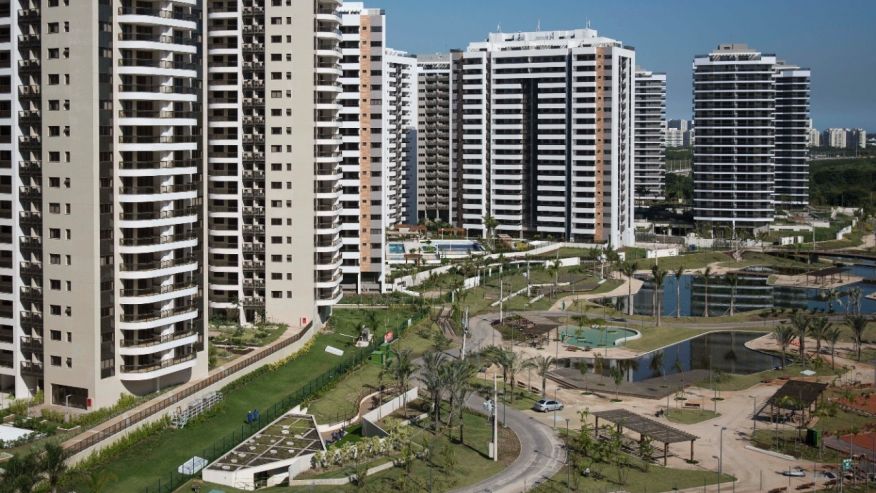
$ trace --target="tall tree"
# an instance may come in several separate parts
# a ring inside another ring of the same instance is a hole
[[[416,366],[412,360],[412,351],[409,349],[397,349],[393,351],[395,357],[392,363],[391,370],[393,377],[403,394],[407,392],[410,386],[410,382],[416,370]],[[406,395],[403,398],[403,408],[406,414]]]
[[[859,362],[861,360],[862,348],[864,340],[864,334],[867,324],[867,319],[860,315],[856,315],[852,316],[847,316],[844,322],[850,329],[852,333],[852,337],[856,351],[856,358]]]
[[[805,353],[805,339],[809,331],[811,320],[808,316],[803,313],[798,311],[793,314],[791,318],[791,326],[799,345],[798,349],[801,363],[806,364]]]
[[[662,269],[655,264],[652,268],[652,274],[654,278],[654,289],[656,313],[656,326],[659,327],[661,323],[663,292],[663,284],[668,273],[666,270]]]
[[[662,377],[664,373],[664,361],[665,363],[664,353],[662,350],[658,350],[653,354],[648,367],[652,370],[652,376],[655,377],[659,376]]]
[[[704,317],[709,318],[709,283],[712,272],[711,266],[706,266],[702,274],[704,282]]]
[[[614,383],[616,387],[616,394],[615,401],[619,401],[619,388],[623,381],[624,377],[624,370],[619,367],[620,366],[616,366],[611,369],[610,373]]]
[[[45,475],[52,493],[57,493],[57,489],[60,482],[67,469],[65,461],[68,455],[65,449],[56,443],[51,442],[47,442],[40,457],[39,466]]]
[[[676,283],[676,318],[680,318],[681,304],[681,285],[682,277],[684,274],[684,266],[680,264],[674,272],[675,279]]]
[[[495,248],[495,231],[498,226],[498,222],[496,218],[488,214],[483,217],[483,224],[487,232],[488,241],[489,241],[492,248]]]
[[[445,353],[437,351],[428,351],[423,356],[423,362],[421,371],[418,378],[424,386],[429,394],[433,405],[434,418],[433,421],[433,429],[437,430],[440,420],[441,397],[446,387],[446,382],[443,376],[442,368],[445,364],[446,357]]]
[[[780,348],[781,356],[781,366],[784,370],[786,359],[786,351],[794,337],[794,330],[784,322],[782,322],[773,328],[773,336]]]
[[[471,380],[477,373],[477,367],[473,365],[470,359],[464,360],[453,360],[448,365],[448,384],[449,392],[453,395],[452,406],[450,410],[451,416],[456,415],[459,426],[459,437],[460,443],[464,443],[464,417],[465,401],[472,387]]]
[[[620,269],[623,275],[627,277],[628,293],[628,315],[633,315],[633,301],[632,284],[633,276],[636,271],[638,267],[637,263],[634,261],[632,262],[624,261],[621,265]]]
[[[832,369],[835,369],[835,349],[838,342],[842,335],[842,330],[838,327],[834,327],[832,326],[825,335],[825,339],[827,343],[830,348],[831,354],[831,363]]]
[[[809,330],[809,334],[815,341],[816,345],[816,349],[815,351],[816,355],[820,354],[822,342],[826,338],[831,326],[830,320],[826,317],[823,316],[817,317],[811,320]]]
[[[735,301],[738,283],[739,283],[739,278],[737,274],[733,273],[727,273],[724,277],[727,282],[730,286],[731,290],[730,297],[730,303],[729,312],[730,316],[735,316]]]
[[[531,362],[541,379],[541,389],[543,399],[546,395],[546,383],[547,375],[555,363],[555,357],[541,355],[531,359]]]

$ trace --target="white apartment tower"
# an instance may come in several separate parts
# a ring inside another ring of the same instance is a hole
[[[208,183],[209,293],[211,313],[250,323],[264,319],[296,326],[323,322],[341,296],[339,198],[340,133],[338,119],[340,17],[337,0],[311,0],[280,3],[267,0],[207,0],[208,93]]]
[[[635,72],[635,170],[634,175],[636,200],[642,203],[664,199],[666,165],[665,160],[666,138],[666,74],[639,69]]]
[[[452,129],[451,106],[452,85],[451,53],[417,55],[417,110],[418,114],[416,180],[417,219],[439,219],[446,222],[451,220],[451,205],[454,199],[451,177],[451,141]]]
[[[777,202],[793,206],[805,205],[808,194],[808,163],[809,71],[779,62],[775,55],[765,54],[741,44],[724,44],[709,54],[695,57],[693,62],[694,82],[694,117],[696,132],[693,162],[694,192],[694,217],[696,221],[723,227],[752,229],[772,222]]]
[[[125,0],[93,2],[15,0],[0,7],[7,62],[0,75],[5,96],[1,105],[5,139],[0,144],[0,205],[5,217],[0,235],[3,244],[0,310],[0,387],[22,399],[44,389],[47,403],[91,410],[114,404],[123,393],[144,394],[206,374],[204,205],[205,183],[203,120],[203,21],[201,1],[163,0],[134,2]]]
[[[403,53],[386,49],[386,17],[382,9],[366,8],[361,2],[344,2],[341,8],[341,72],[339,94],[341,137],[341,221],[343,287],[352,291],[384,291],[386,266],[384,240],[387,229],[408,220],[409,211],[414,211],[417,205],[411,204],[408,190],[416,181],[410,177],[416,154],[416,94],[415,59]]]
[[[497,220],[497,232],[517,237],[528,236],[552,237],[585,242],[603,242],[616,247],[632,242],[634,99],[635,51],[612,39],[598,36],[592,28],[566,31],[491,33],[486,41],[471,43],[454,66],[454,126],[457,137],[453,158],[457,180],[457,225],[476,235],[488,235],[483,219],[488,216]]]
[[[809,205],[809,138],[810,116],[810,70],[779,62],[776,67],[775,156],[775,202],[783,207],[794,208],[803,208]]]

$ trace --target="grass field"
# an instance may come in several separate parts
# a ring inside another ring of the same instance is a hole
[[[313,348],[286,364],[226,393],[222,403],[208,416],[198,420],[179,430],[169,429],[160,432],[127,449],[99,467],[116,478],[109,486],[111,491],[137,492],[155,485],[159,479],[167,480],[171,471],[175,471],[178,466],[195,455],[203,456],[205,451],[218,440],[245,427],[246,413],[253,409],[265,410],[287,398],[306,386],[309,381],[301,375],[318,375],[355,356],[354,339],[345,335],[356,333],[356,325],[361,316],[361,312],[337,310],[330,325],[338,331],[317,334]],[[381,315],[386,322],[386,326],[393,327],[411,315],[412,311],[400,310],[392,312],[382,310]],[[334,356],[323,351],[328,344],[346,351],[343,357]],[[89,491],[83,487],[76,490]]]
[[[747,389],[763,381],[789,377],[800,376],[800,372],[804,370],[803,365],[795,363],[786,365],[785,369],[770,370],[749,374],[723,374],[718,381],[711,383],[707,380],[698,383],[700,387],[711,389],[714,387],[719,391],[735,391]],[[812,368],[811,365],[808,369],[815,371],[818,376],[827,376],[835,374],[828,365],[820,368]]]
[[[720,414],[710,410],[700,409],[671,408],[666,413],[667,419],[672,422],[682,424],[693,424],[709,420],[720,416]]]

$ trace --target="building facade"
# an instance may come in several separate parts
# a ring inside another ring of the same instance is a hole
[[[693,64],[695,142],[693,147],[694,219],[711,227],[752,229],[773,222],[776,203],[786,200],[799,206],[808,194],[808,183],[803,176],[808,168],[807,132],[808,128],[808,70],[779,64],[774,55],[762,53],[740,44],[726,44],[709,54],[695,57]]]
[[[775,201],[777,206],[798,209],[809,206],[809,151],[810,101],[810,71],[796,66],[779,63],[776,68],[775,156]]]
[[[666,74],[639,69],[635,72],[635,164],[634,173],[636,202],[640,204],[662,200],[665,194],[665,183],[666,163],[665,159],[666,139],[665,129],[666,125]]]
[[[362,2],[344,2],[341,8],[341,71],[339,95],[342,147],[341,152],[341,223],[343,288],[352,291],[385,291],[386,257],[384,241],[387,229],[410,220],[416,209],[414,186],[416,181],[416,62],[414,57],[386,48],[386,16],[382,9],[366,8]]]
[[[324,320],[340,296],[339,145],[336,98],[340,59],[338,1],[328,0],[269,6],[263,0],[48,2],[18,0],[0,12],[8,20],[8,54],[14,68],[0,69],[0,87],[5,87],[5,123],[10,139],[0,143],[0,208],[8,219],[0,228],[0,241],[8,244],[0,266],[5,292],[0,294],[0,388],[22,398],[45,389],[46,403],[92,410],[114,404],[123,393],[142,395],[207,375],[206,323],[208,316],[232,317],[244,323],[267,319],[297,325]]]
[[[611,244],[616,247],[632,241],[634,86],[635,51],[590,29],[568,31],[492,33],[485,42],[471,43],[454,64],[454,157],[457,225],[472,235],[485,236],[492,233],[489,227],[494,219],[497,233],[518,237],[535,236]]]
[[[417,221],[427,219],[451,222],[451,205],[454,199],[451,177],[452,135],[451,98],[453,84],[451,73],[451,53],[417,56],[417,140],[416,181]]]

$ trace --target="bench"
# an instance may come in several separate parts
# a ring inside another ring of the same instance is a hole
[[[693,408],[698,409],[702,406],[698,403],[689,403],[687,402],[683,404],[685,408]]]
[[[782,493],[787,491],[787,487],[778,487],[780,488],[775,488],[768,491],[768,493]]]
[[[795,489],[799,490],[802,490],[811,488],[815,486],[815,483],[813,482],[809,482],[811,483],[805,483],[800,485]]]

